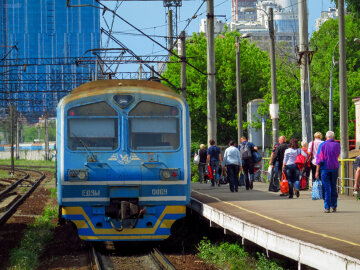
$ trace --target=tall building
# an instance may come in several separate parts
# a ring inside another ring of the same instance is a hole
[[[286,47],[293,51],[294,51],[299,39],[298,7],[298,0],[273,0],[269,1],[260,0],[255,1],[255,5],[249,12],[244,9],[239,9],[245,17],[245,19],[241,19],[239,14],[239,20],[232,21],[227,25],[231,31],[238,31],[242,33],[248,33],[252,36],[251,39],[259,45],[263,49],[267,49],[269,44],[268,13],[270,8],[273,8],[273,14],[275,33],[275,40],[278,42],[284,43]]]
[[[317,19],[316,20],[315,26],[316,30],[319,30],[320,26],[325,22],[330,19],[337,19],[338,17],[338,10],[335,8],[329,8],[329,10],[327,11],[322,11],[321,13],[321,17]]]
[[[257,0],[232,0],[232,20],[233,22],[240,21],[252,21],[256,20],[256,11],[245,12],[241,10],[243,9],[241,8],[255,8],[257,3]]]
[[[74,88],[90,79],[94,69],[92,66],[77,66],[75,60],[83,55],[93,57],[89,54],[85,54],[88,50],[100,47],[100,18],[99,9],[92,7],[67,7],[67,1],[45,0],[1,0],[0,7],[0,21],[1,25],[0,44],[0,107],[4,108],[12,104],[16,106],[18,111],[26,115],[41,115],[46,111],[53,112],[58,100]],[[70,5],[98,5],[94,0],[69,0]]]

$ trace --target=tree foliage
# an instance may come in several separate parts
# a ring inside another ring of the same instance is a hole
[[[231,139],[235,139],[237,135],[236,83],[235,40],[239,33],[235,32],[227,32],[222,35],[215,38],[216,78],[217,119],[218,143],[226,144]],[[262,98],[263,95],[260,89],[267,87],[270,74],[269,59],[267,53],[262,51],[257,47],[246,40],[242,40],[240,46],[240,62],[243,108],[244,127],[246,127],[246,104],[251,100],[258,98]],[[200,142],[206,142],[207,136],[207,76],[200,73],[187,65],[187,100],[189,104],[192,124],[192,140]],[[207,42],[205,35],[194,33],[192,37],[186,41],[186,53],[188,61],[202,71],[206,73],[207,53],[206,54]],[[175,86],[180,87],[180,65],[176,63],[168,64],[164,76],[168,78]],[[176,61],[175,56],[170,59]]]
[[[330,72],[333,52],[336,63],[339,60],[339,52],[337,44],[339,39],[338,34],[338,20],[333,19],[324,23],[319,30],[313,33],[310,43],[313,47],[317,46],[318,50],[314,55],[311,67],[311,76],[313,104],[313,111],[317,114],[313,114],[314,122],[314,128],[318,130],[326,131],[328,127],[329,91],[330,83]],[[353,98],[360,96],[360,45],[354,42],[354,37],[360,37],[360,19],[348,14],[345,18],[346,48],[347,89],[348,91],[349,133],[350,137],[354,138],[355,132],[354,124],[355,114],[355,107],[352,101]],[[334,126],[335,132],[338,136],[340,132],[339,125],[340,120],[339,109],[339,74],[338,65],[336,64],[333,73],[333,90],[334,96],[333,100],[334,104]]]

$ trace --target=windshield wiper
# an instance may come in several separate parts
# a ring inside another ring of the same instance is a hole
[[[87,160],[87,162],[96,162],[97,160],[96,155],[93,154],[85,143],[86,142],[84,142],[78,137],[73,133],[70,134],[77,139],[84,147],[88,155]]]

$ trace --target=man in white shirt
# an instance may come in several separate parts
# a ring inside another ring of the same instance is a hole
[[[227,173],[229,178],[229,184],[231,193],[232,192],[238,192],[239,180],[238,178],[239,174],[239,170],[242,170],[242,166],[240,152],[235,146],[235,142],[234,141],[230,141],[229,143],[229,147],[225,150],[223,161],[223,165],[225,165],[227,169]]]

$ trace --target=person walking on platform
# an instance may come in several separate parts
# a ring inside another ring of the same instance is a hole
[[[278,192],[280,188],[279,185],[278,176],[279,162],[277,161],[274,162],[273,159],[276,148],[280,145],[280,137],[278,141],[276,144],[275,143],[272,150],[270,159],[269,166],[273,166],[273,168],[271,170],[270,176],[270,180],[269,191]]]
[[[326,134],[326,141],[320,144],[316,160],[317,167],[316,172],[316,178],[318,178],[321,170],[321,179],[323,187],[324,193],[324,203],[325,213],[329,213],[331,207],[332,212],[336,212],[337,208],[337,200],[338,196],[337,191],[337,182],[339,163],[338,158],[340,154],[340,144],[333,139],[335,139],[335,135],[333,131],[328,131]]]
[[[300,171],[301,177],[300,184],[300,188],[303,190],[309,187],[309,182],[311,167],[307,165],[309,164],[308,161],[309,157],[307,151],[308,153],[308,142],[304,141],[302,141],[301,144],[302,149],[307,155],[305,163],[303,168],[301,172]]]
[[[215,182],[219,187],[220,185],[220,181],[219,183],[220,176],[218,170],[219,172],[219,167],[221,159],[221,155],[220,150],[216,145],[215,140],[211,139],[209,142],[210,146],[208,149],[207,154],[207,164],[210,165],[212,173],[213,173],[213,178],[211,181],[211,186],[215,186]]]
[[[283,165],[283,169],[285,170],[287,178],[289,185],[289,198],[293,198],[294,191],[293,189],[293,185],[295,185],[295,193],[298,198],[300,196],[299,189],[299,183],[300,171],[296,164],[295,163],[296,157],[301,154],[305,157],[307,156],[305,152],[301,149],[299,148],[298,141],[296,138],[292,138],[289,143],[289,148],[285,150]]]
[[[322,133],[320,132],[316,132],[314,135],[314,141],[310,142],[307,150],[308,158],[311,158],[311,165],[312,181],[315,181],[316,179],[315,175],[316,173],[316,162],[317,154],[319,147],[320,144],[323,143],[322,138]],[[319,177],[321,177],[321,173],[319,173]]]
[[[242,170],[242,166],[240,154],[239,150],[234,146],[235,142],[231,140],[229,143],[229,147],[225,150],[223,161],[223,165],[226,166],[228,176],[229,180],[230,191],[233,192],[238,192],[239,180],[239,171]]]
[[[284,156],[285,152],[288,147],[288,145],[286,141],[286,137],[285,136],[281,136],[280,135],[279,140],[280,145],[275,149],[271,162],[271,164],[275,164],[278,163],[278,169],[277,178],[274,180],[276,181],[275,185],[280,188],[279,177],[281,177],[281,172],[283,165]],[[279,195],[281,196],[285,196],[288,194],[283,194],[283,193]],[[280,176],[279,174],[280,171]]]
[[[239,145],[239,149],[242,161],[246,186],[246,190],[253,189],[254,173],[254,164],[252,156],[253,151],[258,150],[257,146],[256,146],[252,143],[248,141],[246,137],[241,137],[241,144]]]
[[[200,158],[200,160],[198,166],[198,171],[199,181],[201,184],[204,180],[206,183],[206,180],[204,178],[205,169],[207,161],[207,151],[204,144],[201,144],[200,147],[199,151],[198,149],[198,154]]]
[[[355,178],[354,187],[353,187],[355,192],[358,192],[359,191],[360,181],[360,155],[356,157],[354,164],[354,169],[356,170],[355,173]]]

